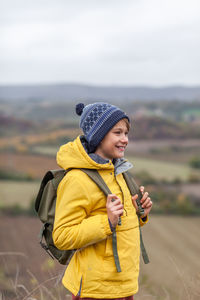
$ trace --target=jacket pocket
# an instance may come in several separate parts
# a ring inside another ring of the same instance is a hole
[[[116,230],[116,232],[125,231],[127,231],[134,228],[139,227],[139,224],[137,215],[132,215],[130,216],[122,216],[121,219],[121,225],[117,225]]]
[[[121,268],[122,273],[128,272],[138,272],[139,264],[140,249],[139,230],[138,228],[135,228],[124,231],[117,232],[117,247],[119,259],[119,261]],[[117,273],[116,271],[116,267],[113,253],[112,244],[112,239],[108,239],[106,245],[106,250],[103,265],[103,271],[104,273],[109,272],[114,274],[118,277],[121,273]]]
[[[137,216],[127,216],[121,218],[121,225],[117,225],[116,229],[117,243],[117,249],[119,254],[121,248],[125,246],[126,245],[121,245],[120,241],[120,237],[123,231],[123,236],[126,231],[127,233],[127,238],[128,238],[130,230],[134,230],[133,229],[138,227],[139,225]],[[111,235],[107,237],[105,244],[105,252],[104,257],[105,259],[109,257],[113,256],[112,236],[112,235]],[[129,244],[129,242],[127,239],[127,244]]]

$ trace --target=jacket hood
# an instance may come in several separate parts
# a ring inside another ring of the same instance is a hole
[[[110,159],[107,163],[101,164],[96,162],[91,158],[90,157],[84,147],[81,141],[80,136],[78,136],[75,140],[66,144],[62,145],[57,153],[57,162],[60,167],[64,169],[75,168],[79,168],[98,169],[104,169],[109,170],[107,169],[113,170],[114,166],[111,160]]]

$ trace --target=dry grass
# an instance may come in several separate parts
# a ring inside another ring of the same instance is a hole
[[[200,218],[184,217],[152,216],[148,225],[143,228],[144,241],[151,261],[149,265],[145,265],[141,261],[140,284],[140,292],[135,296],[135,300],[195,300],[199,299],[200,293],[200,262],[199,258],[200,248],[199,234]],[[40,228],[40,223],[36,218],[24,217],[11,217],[1,216],[0,221],[0,228],[7,228],[0,231],[1,248],[0,261],[0,280],[1,300],[25,300],[29,299],[46,300],[61,300],[66,299],[70,296],[63,287],[60,281],[65,267],[62,266],[50,259],[43,249],[38,244],[38,235]]]
[[[141,263],[141,275],[140,280],[143,287],[139,293],[136,299],[140,300],[145,290],[150,291],[156,300],[162,299],[185,300],[196,300],[198,299],[196,295],[200,293],[200,261],[198,257],[200,252],[200,242],[198,238],[200,222],[200,218],[169,216],[153,216],[148,225],[143,228],[144,238],[149,254],[151,262],[148,266]]]
[[[70,295],[61,284],[62,273],[50,277],[44,281],[39,281],[35,275],[31,271],[27,269],[26,272],[26,276],[29,280],[28,284],[23,282],[19,276],[21,271],[19,265],[16,265],[16,272],[14,278],[8,278],[7,282],[7,286],[2,288],[0,294],[0,299],[11,300],[57,300],[68,299],[72,297]],[[12,253],[4,253],[0,254],[2,256],[4,256],[4,267],[8,272],[9,268],[9,264],[5,258],[6,257]],[[12,255],[14,257],[20,254],[13,252]]]

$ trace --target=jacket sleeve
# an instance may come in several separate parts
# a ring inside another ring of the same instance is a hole
[[[54,225],[53,232],[53,237],[54,243],[58,249],[64,250],[77,249],[93,244],[107,238],[107,236],[112,234],[109,224],[107,214],[89,215],[92,209],[93,203],[91,193],[88,189],[87,185],[80,181],[80,177],[71,175],[71,171],[60,183],[58,189],[56,205]],[[88,176],[84,174],[83,176]]]

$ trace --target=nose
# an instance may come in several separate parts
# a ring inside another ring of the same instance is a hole
[[[128,135],[127,134],[123,134],[121,138],[121,140],[122,142],[127,144],[128,142]]]

